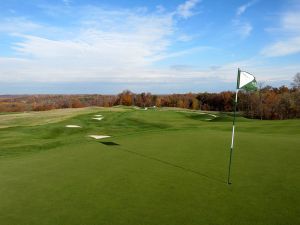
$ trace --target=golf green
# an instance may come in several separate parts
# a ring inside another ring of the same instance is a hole
[[[36,113],[5,114],[0,116],[0,225],[120,225],[197,225],[201,224],[224,225],[295,225],[300,224],[300,163],[300,120],[270,121],[251,120],[241,117],[237,118],[236,137],[232,168],[232,185],[226,184],[231,136],[231,116],[223,113],[197,112],[174,109],[136,109],[128,107],[114,108],[88,108],[77,110],[58,110]],[[112,137],[96,140],[88,135],[107,135]],[[99,113],[104,118],[100,121],[91,119]],[[81,128],[67,128],[66,125],[77,125]]]

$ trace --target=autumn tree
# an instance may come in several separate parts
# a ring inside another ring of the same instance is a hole
[[[79,99],[77,98],[75,98],[71,100],[71,107],[74,108],[79,108],[83,107],[83,105]]]
[[[155,102],[155,106],[158,107],[160,107],[162,103],[162,101],[160,97],[157,97]]]
[[[119,104],[128,106],[132,105],[133,95],[133,93],[131,91],[127,90],[123,91],[120,95],[119,93]]]
[[[198,110],[199,108],[199,103],[198,99],[194,98],[192,100],[192,109],[194,110]]]

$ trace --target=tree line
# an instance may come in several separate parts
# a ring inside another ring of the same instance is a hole
[[[64,108],[78,108],[92,106],[110,107],[118,105],[146,107],[176,107],[196,110],[232,112],[234,100],[235,92],[230,91],[226,91],[218,93],[192,93],[182,94],[156,95],[149,93],[142,93],[138,94],[134,93],[129,90],[126,90],[117,95],[100,95],[96,94],[92,95],[33,95],[11,96],[0,96],[0,112],[41,111]],[[277,88],[269,86],[262,87],[256,92],[248,92],[240,91],[239,94],[237,110],[245,116],[249,118],[262,119],[283,119],[300,118],[300,73],[295,75],[292,87],[281,86]]]

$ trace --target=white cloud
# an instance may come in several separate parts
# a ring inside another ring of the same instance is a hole
[[[73,62],[69,61],[67,63],[61,58],[51,62],[41,59],[37,60],[31,59],[9,58],[0,58],[1,78],[6,82],[24,82],[28,81],[41,82],[103,82],[120,83],[125,82],[146,84],[149,83],[166,83],[170,85],[173,83],[180,83],[183,85],[194,84],[203,81],[212,83],[218,79],[218,84],[231,83],[233,88],[236,78],[237,68],[239,67],[254,74],[258,81],[263,81],[270,85],[270,81],[289,81],[294,74],[299,71],[300,65],[292,65],[286,66],[278,65],[271,65],[262,59],[256,57],[248,60],[229,63],[215,68],[200,68],[196,66],[183,66],[168,68],[138,67],[134,67],[130,66],[121,68],[114,65],[106,65],[99,60],[99,66],[96,66],[97,59],[93,62],[81,61],[85,59],[77,56],[72,58]]]
[[[20,32],[14,35],[21,39],[12,46],[15,51],[16,58],[0,58],[0,79],[9,82],[38,81],[49,82],[53,81],[131,81],[164,80],[168,77],[174,75],[164,71],[152,69],[154,62],[173,57],[177,57],[199,51],[207,50],[205,47],[198,47],[176,52],[170,52],[169,48],[176,39],[175,33],[176,27],[175,13],[170,12],[151,13],[141,9],[129,10],[110,10],[89,6],[81,8],[79,11],[80,18],[74,21],[74,26],[70,27],[58,27],[53,39],[50,31],[55,28],[44,26],[38,26],[39,32]],[[4,31],[10,33],[14,33],[14,29]],[[30,25],[30,21],[26,20]]]
[[[233,23],[234,28],[236,33],[242,38],[247,38],[251,33],[253,29],[253,25],[252,27],[251,23],[247,22],[242,22],[241,20],[237,19],[232,21]]]
[[[165,6],[159,5],[156,6],[156,10],[158,13],[162,13],[166,11],[167,10],[163,7]]]
[[[32,31],[39,29],[42,27],[40,24],[33,22],[29,20],[24,17],[8,17],[10,18],[6,18],[0,21],[0,33],[17,33],[15,32],[22,33]]]
[[[186,2],[182,4],[177,7],[177,14],[182,17],[184,18],[188,18],[194,15],[194,12],[191,10],[194,9],[196,5],[201,1],[199,0],[187,0]]]
[[[269,57],[277,57],[300,53],[300,13],[299,15],[300,4],[295,6],[293,11],[289,11],[282,14],[280,18],[280,24],[278,28],[274,29],[268,29],[272,32],[275,32],[276,36],[278,40],[271,44],[266,46],[261,52],[262,55]]]
[[[68,6],[70,5],[72,1],[70,0],[62,0],[65,5]]]
[[[284,56],[293,54],[298,53],[300,53],[300,36],[298,37],[290,38],[286,40],[282,41],[278,41],[264,48],[261,53],[265,56],[269,57],[273,57]]]
[[[300,14],[298,9],[297,11],[295,11],[289,12],[284,14],[281,20],[281,25],[284,30],[289,31],[295,32],[299,33],[300,31]],[[300,7],[299,8],[300,10]]]
[[[243,23],[239,26],[239,30],[238,31],[240,35],[244,38],[248,37],[251,33],[251,32],[253,29],[252,25],[249,23]]]
[[[236,16],[234,20],[233,21],[233,25],[236,31],[241,37],[242,38],[247,38],[251,33],[253,29],[253,27],[251,23],[247,21],[245,23],[245,21],[241,19],[241,15],[245,13],[247,9],[257,2],[257,0],[252,0],[241,6],[237,8],[236,12]]]
[[[180,41],[184,42],[188,42],[192,40],[193,40],[194,37],[190,35],[183,34],[181,35],[177,38],[179,42]]]
[[[239,16],[241,16],[244,12],[245,14],[245,11],[255,3],[257,2],[257,0],[253,0],[246,3],[247,4],[241,5],[241,6],[237,8],[236,15]]]
[[[300,68],[300,64],[293,64],[284,66],[282,65],[275,65],[271,62],[264,58],[257,56],[246,60],[232,62],[212,69],[212,71],[207,71],[207,74],[211,74],[211,76],[215,76],[219,78],[222,82],[234,83],[236,81],[237,71],[238,68],[249,72],[253,74],[256,78],[258,82],[264,82],[265,85],[271,85],[275,82],[289,84],[293,76],[298,72]]]

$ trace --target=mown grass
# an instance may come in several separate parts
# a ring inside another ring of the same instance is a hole
[[[239,117],[237,122],[236,139],[233,161],[232,185],[226,185],[227,168],[231,131],[230,115],[220,114],[215,118],[207,114],[200,114],[176,110],[157,109],[141,110],[129,108],[105,109],[95,108],[91,109],[87,108],[79,112],[61,110],[62,116],[57,112],[48,112],[52,120],[47,120],[47,111],[29,118],[18,115],[15,120],[5,121],[8,115],[0,115],[0,124],[5,124],[5,128],[0,129],[0,225],[45,224],[128,224],[132,225],[153,224],[197,225],[202,224],[236,224],[291,225],[300,224],[299,215],[300,198],[299,193],[300,179],[299,157],[300,135],[300,120],[272,121],[251,120]],[[109,139],[93,140],[87,136],[91,134],[112,135]],[[104,119],[100,121],[91,119],[96,114],[104,115]],[[83,128],[64,128],[68,124],[77,124]]]

